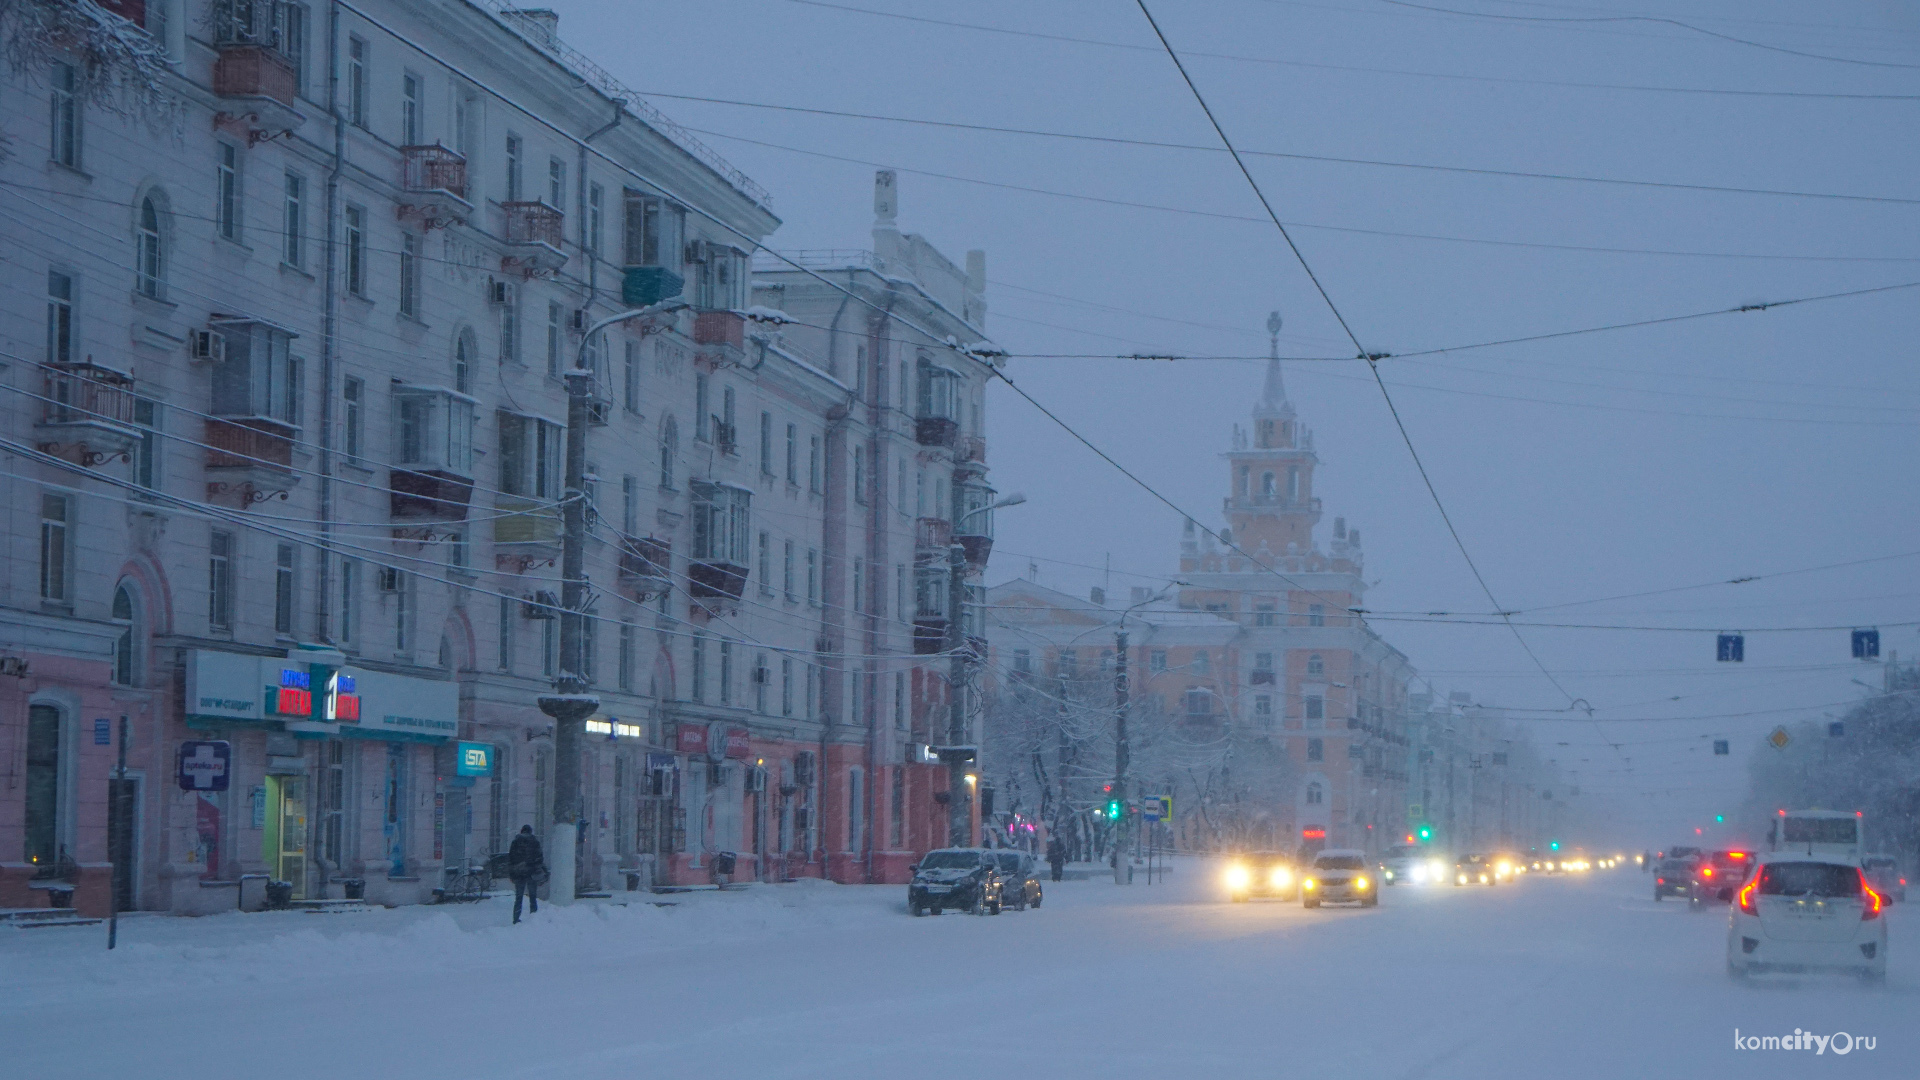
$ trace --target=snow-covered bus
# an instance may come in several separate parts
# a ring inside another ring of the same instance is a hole
[[[1859,812],[1784,809],[1777,812],[1769,830],[1768,841],[1769,850],[1845,857],[1858,862],[1866,852],[1863,815]]]

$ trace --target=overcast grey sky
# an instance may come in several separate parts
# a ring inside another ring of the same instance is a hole
[[[1464,18],[1376,0],[1161,0],[1151,5],[1173,44],[1187,64],[1228,133],[1243,150],[1905,200],[1784,197],[1252,157],[1247,162],[1342,312],[1369,350],[1399,353],[1920,280],[1920,14],[1907,3],[1435,1],[1436,5],[1531,19]],[[1914,363],[1920,289],[1668,325],[1382,363],[1382,371],[1452,520],[1503,606],[1515,610],[1920,550],[1920,378]],[[866,247],[873,163],[900,169],[900,222],[952,255],[987,249],[991,337],[1013,353],[1264,354],[1266,312],[1284,312],[1283,352],[1340,356],[1352,350],[1227,155],[821,116],[651,97],[774,193],[778,248]],[[1217,139],[1132,0],[1029,2],[557,0],[562,33],[638,91],[1211,146]],[[1833,711],[1879,673],[1848,661],[1848,633],[1751,633],[1744,665],[1716,665],[1711,634],[1531,629],[1525,637],[1563,684],[1613,723],[1541,721],[1535,736],[1591,790],[1615,793],[1650,825],[1671,831],[1738,802],[1746,755],[1775,724]],[[1298,362],[1286,371],[1296,408],[1317,433],[1324,506],[1363,531],[1374,611],[1489,611],[1363,365]],[[1180,519],[999,386],[989,423],[994,482],[1032,501],[1002,514],[990,580],[1023,574],[1036,561],[1041,583],[1082,593],[1110,557],[1115,589],[1174,575]],[[1012,378],[1201,521],[1218,527],[1230,423],[1243,420],[1261,381],[1256,362],[1015,359]],[[1813,625],[1885,625],[1883,649],[1920,655],[1920,607],[1920,558],[1540,613],[1541,621],[1742,629]],[[1564,700],[1502,627],[1377,622],[1435,685],[1503,705],[1560,707]],[[1652,21],[1563,21],[1634,14],[1669,16],[1715,33],[1852,62],[1806,58]],[[1133,208],[924,175],[928,173],[1188,211]],[[1555,250],[1514,243],[1767,256],[1756,258]],[[1508,245],[1380,236],[1338,228],[1505,241]],[[1733,758],[1711,758],[1704,735],[1734,738]],[[1680,93],[1618,87],[1673,87],[1762,93]],[[881,15],[1019,30],[1011,35]],[[1625,743],[1629,775],[1602,736]]]

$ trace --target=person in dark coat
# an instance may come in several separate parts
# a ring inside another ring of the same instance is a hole
[[[538,912],[536,880],[544,868],[543,850],[530,825],[524,825],[511,843],[508,854],[508,873],[514,887],[513,924],[520,922],[523,897],[528,903],[528,913]]]
[[[1051,869],[1051,879],[1056,882],[1062,881],[1064,865],[1067,861],[1065,845],[1057,838],[1051,838],[1048,843],[1047,860]]]

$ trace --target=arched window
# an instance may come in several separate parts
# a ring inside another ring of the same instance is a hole
[[[472,379],[473,363],[478,354],[476,339],[471,329],[461,330],[456,340],[453,364],[453,388],[464,395],[472,392]]]
[[[663,420],[660,439],[660,487],[667,490],[674,490],[674,473],[679,444],[676,420],[670,415]]]
[[[1276,495],[1276,478],[1273,472],[1264,472],[1261,479],[1261,497],[1270,500]]]
[[[119,626],[114,648],[112,682],[122,686],[132,686],[137,684],[137,646],[135,638],[135,606],[131,592],[127,586],[121,585],[115,592],[112,604],[111,618]]]
[[[1311,654],[1308,659],[1307,664],[1307,674],[1315,676],[1324,675],[1324,663],[1321,654]]]
[[[143,197],[139,209],[136,240],[137,291],[142,295],[155,299],[164,299],[167,256],[163,214],[163,210],[155,194],[150,193]]]
[[[1318,781],[1308,783],[1306,791],[1306,804],[1311,805],[1320,805],[1324,803],[1324,788]]]

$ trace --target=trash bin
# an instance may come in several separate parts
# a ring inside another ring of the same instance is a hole
[[[276,909],[288,907],[292,899],[293,886],[291,882],[270,880],[266,885],[266,891],[267,907]]]
[[[344,900],[365,900],[365,879],[341,879]]]

